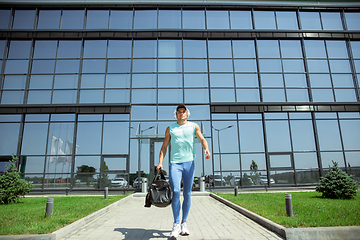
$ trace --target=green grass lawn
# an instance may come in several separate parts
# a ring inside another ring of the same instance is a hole
[[[46,205],[47,201],[47,197],[26,197],[21,199],[19,203],[15,203],[6,205],[0,205],[0,235],[34,234],[46,234],[51,233],[71,223],[88,215],[93,212],[113,203],[123,198],[128,195],[122,195],[120,196],[109,196],[107,200],[102,196],[92,196],[80,197],[76,196],[64,197],[54,197],[53,212],[49,218],[45,218]]]
[[[321,194],[316,192],[291,192],[294,217],[288,217],[286,214],[285,193],[239,193],[238,197],[235,197],[234,194],[227,194],[215,193],[218,195],[240,206],[258,214],[270,220],[286,227],[317,227],[340,226],[360,226],[360,197],[358,192],[356,197],[350,200],[330,199],[321,198]]]

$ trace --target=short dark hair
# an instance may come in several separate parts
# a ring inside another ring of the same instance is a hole
[[[176,109],[176,113],[179,109],[184,108],[186,110],[187,110],[186,106],[183,104],[179,104]]]

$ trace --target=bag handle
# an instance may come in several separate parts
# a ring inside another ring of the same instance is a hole
[[[164,177],[163,171],[157,171],[157,174],[155,176],[153,181],[157,180],[159,177],[164,180],[166,180],[165,175]]]

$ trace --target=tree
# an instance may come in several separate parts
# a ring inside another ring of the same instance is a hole
[[[83,165],[79,167],[77,167],[77,172],[76,179],[78,179],[82,181],[88,183],[85,185],[89,186],[90,184],[90,179],[93,179],[93,175],[95,174],[96,169],[93,167],[87,165]],[[87,174],[78,174],[80,173],[89,173]]]
[[[358,183],[353,179],[353,175],[349,175],[340,169],[337,162],[332,161],[333,166],[329,172],[324,177],[320,177],[319,186],[316,186],[316,191],[322,193],[322,197],[336,199],[348,199],[352,198],[356,196],[356,192],[358,188]]]
[[[258,170],[258,166],[254,160],[252,160],[252,162],[250,166],[250,177],[254,183],[255,181],[258,177],[259,176],[262,174],[257,172]]]
[[[6,168],[7,169],[1,177],[0,175],[0,204],[6,204],[13,203],[11,202],[17,203],[22,196],[23,198],[27,192],[28,194],[33,187],[32,183],[27,182],[23,179],[20,178],[19,172],[15,164],[18,158],[13,155],[15,154],[12,154],[12,160],[10,160],[10,164],[7,165]]]
[[[97,178],[97,183],[96,188],[102,189],[106,187],[109,187],[111,184],[111,180],[110,182],[108,174],[101,174],[100,177]],[[108,171],[109,169],[105,161],[104,160],[103,171]]]

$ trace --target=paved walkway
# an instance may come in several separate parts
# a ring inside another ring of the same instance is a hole
[[[135,194],[124,199],[117,207],[86,225],[74,231],[69,235],[60,240],[104,239],[108,240],[129,239],[139,240],[144,239],[168,239],[172,228],[173,222],[171,207],[161,208],[154,207],[148,208],[143,207],[145,199],[142,195],[140,197]],[[195,193],[192,197],[192,204],[187,223],[190,231],[190,236],[181,236],[177,239],[185,240],[206,239],[267,240],[279,240],[283,238],[265,228],[229,207],[209,196],[196,196]]]

